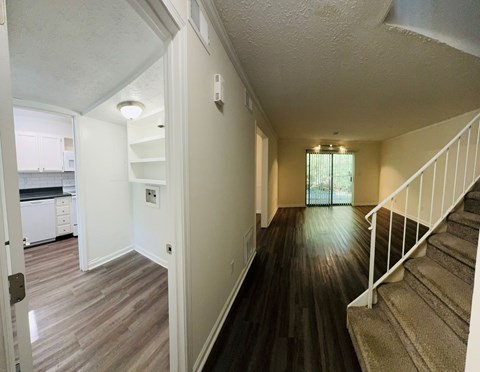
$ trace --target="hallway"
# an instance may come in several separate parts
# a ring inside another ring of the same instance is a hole
[[[291,208],[279,209],[269,228],[260,230],[257,222],[257,255],[206,364],[205,371],[361,371],[346,326],[346,305],[366,289],[370,233],[364,217],[371,207],[341,207]],[[385,269],[386,255],[378,254],[376,265],[377,276]],[[410,220],[407,224],[407,246],[411,245],[416,226]],[[379,224],[385,227],[388,223],[388,211],[382,210],[379,214]],[[398,259],[400,245],[393,235],[393,263]],[[394,226],[401,226],[395,223],[402,217],[394,214]],[[377,243],[386,251],[383,238]]]

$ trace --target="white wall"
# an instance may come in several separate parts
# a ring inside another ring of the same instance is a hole
[[[400,186],[434,156],[461,130],[466,126],[480,110],[476,110],[424,128],[384,141],[381,146],[379,201],[383,200]],[[459,197],[463,189],[466,152],[466,145],[469,134],[465,134],[461,143],[459,157],[458,168],[456,167],[457,145],[453,146],[449,153],[447,168],[447,182],[445,186],[445,195],[444,205],[450,203],[453,198],[453,178],[456,168],[460,172],[457,177],[457,183],[455,187],[455,198]],[[439,158],[437,163],[436,178],[432,214],[432,222],[440,216],[443,192],[443,177],[445,173],[445,166],[446,156]],[[428,223],[430,218],[433,172],[433,166],[424,173],[422,189],[422,200],[420,214],[420,218],[424,223]],[[418,213],[420,179],[410,185],[407,214],[415,219]],[[475,126],[471,133],[468,163],[472,166],[474,155],[474,147],[477,135],[477,130]],[[396,200],[395,210],[403,214],[405,207],[405,193],[401,193]],[[473,174],[467,174],[467,184],[472,181]]]
[[[87,117],[78,117],[76,123],[77,187],[79,210],[80,245],[85,243],[89,268],[95,267],[124,253],[133,249],[132,210],[130,187],[128,180],[127,165],[126,127],[97,120]]]
[[[66,115],[56,114],[24,108],[14,108],[14,123],[16,131],[35,132],[53,134],[67,138],[73,138],[72,118]]]
[[[131,189],[131,193],[133,209],[133,232],[134,248],[139,252],[155,262],[165,267],[168,267],[168,257],[165,249],[168,239],[168,229],[167,198],[167,188],[164,186],[160,186],[160,207],[156,208],[145,205],[145,185],[141,184],[132,184]]]

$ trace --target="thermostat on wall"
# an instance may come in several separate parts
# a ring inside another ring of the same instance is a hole
[[[223,106],[224,102],[224,81],[223,77],[219,74],[215,74],[214,77],[214,102],[218,105],[219,105]]]

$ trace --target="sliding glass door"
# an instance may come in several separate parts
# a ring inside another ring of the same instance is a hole
[[[313,206],[344,205],[352,205],[354,155],[350,153],[329,153],[307,152],[306,157],[306,206]]]

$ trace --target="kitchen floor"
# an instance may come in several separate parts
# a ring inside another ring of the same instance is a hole
[[[25,250],[27,281],[30,309],[29,315],[35,371],[55,370],[60,371],[169,371],[168,300],[167,270],[135,252],[129,253],[111,262],[89,272],[80,272],[79,265],[77,239],[71,238]]]

